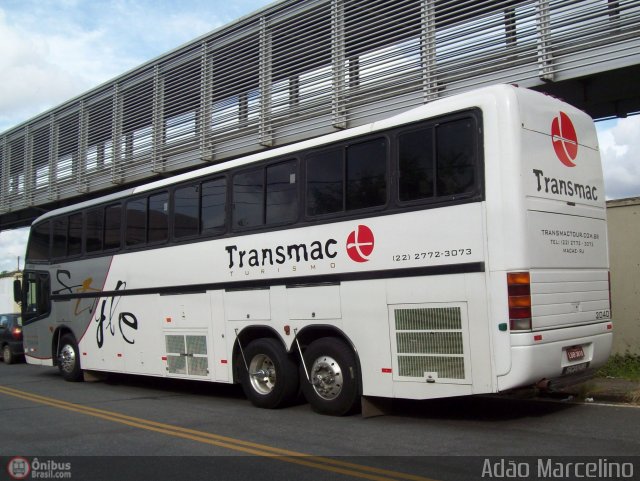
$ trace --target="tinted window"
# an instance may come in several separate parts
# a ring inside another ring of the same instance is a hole
[[[339,150],[333,150],[311,154],[307,159],[307,215],[319,215],[366,208],[385,204],[387,197],[386,179],[387,175],[387,155],[386,140],[382,138],[352,145]]]
[[[174,193],[174,236],[178,238],[187,237],[199,234],[199,191],[198,187],[194,185],[176,189]]]
[[[448,197],[473,192],[476,184],[477,146],[477,131],[475,119],[467,118],[426,127],[416,131],[403,133],[398,136],[399,195],[400,201],[408,201],[438,197]]]
[[[343,165],[342,152],[337,150],[315,153],[307,157],[307,215],[319,215],[342,211],[343,209],[343,182],[344,170]]]
[[[114,205],[106,208],[105,211],[104,238],[104,249],[106,250],[120,248],[121,239],[121,212],[120,205]]]
[[[371,141],[349,146],[347,150],[347,178],[346,201],[346,210],[352,210],[384,205],[386,201],[386,176],[387,162],[386,141],[382,139],[376,139]]]
[[[32,261],[38,261],[47,260],[49,257],[49,247],[50,239],[49,232],[50,222],[46,221],[35,226],[30,233],[29,245],[28,249],[27,258]]]
[[[297,216],[297,212],[296,167],[296,162],[285,162],[287,163],[278,164],[267,167],[266,204],[266,224],[294,221]]]
[[[126,223],[125,242],[126,246],[137,246],[146,242],[146,199],[142,198],[127,202],[126,205]]]
[[[68,247],[68,255],[71,256],[80,255],[82,252],[82,227],[83,217],[81,213],[69,215]]]
[[[225,228],[226,206],[226,178],[222,178],[206,182],[201,185],[201,225],[203,234],[218,234],[224,232]]]
[[[433,139],[433,127],[399,135],[399,195],[401,201],[409,201],[433,197],[435,193],[435,169]]]
[[[475,182],[476,147],[475,142],[475,121],[470,118],[440,124],[436,129],[437,147],[437,196],[444,196],[455,195],[473,191]]]
[[[235,175],[233,182],[233,223],[234,227],[244,228],[261,225],[264,221],[264,170],[260,169]]]
[[[52,254],[52,258],[61,258],[66,256],[67,248],[67,243],[68,221],[67,217],[64,217],[53,220],[53,231]]]
[[[102,209],[94,209],[86,212],[85,219],[86,226],[85,231],[85,248],[87,253],[98,252],[102,250],[103,232],[104,218]]]
[[[160,242],[168,240],[168,193],[164,192],[159,194],[149,196],[148,205],[148,242]]]

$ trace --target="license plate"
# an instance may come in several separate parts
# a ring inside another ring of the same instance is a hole
[[[585,354],[582,346],[574,346],[566,349],[567,360],[570,362],[581,360],[585,357]]]
[[[586,370],[590,364],[591,363],[587,362],[585,363],[578,364],[567,366],[565,367],[562,372],[563,375],[569,375],[578,373]]]

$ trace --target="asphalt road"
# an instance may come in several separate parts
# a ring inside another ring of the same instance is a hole
[[[55,475],[68,466],[71,479],[94,479],[323,480],[367,479],[376,481],[399,480],[415,481],[499,478],[499,468],[534,466],[549,459],[560,463],[578,455],[592,463],[633,463],[634,479],[640,479],[640,461],[629,457],[640,455],[640,409],[633,407],[568,403],[496,397],[475,397],[416,402],[395,402],[390,415],[365,419],[360,416],[338,418],[318,415],[304,404],[281,410],[263,410],[252,407],[237,386],[115,375],[100,383],[70,383],[63,381],[54,368],[0,364],[0,479],[9,479],[5,469],[15,456],[24,457],[36,471]]]

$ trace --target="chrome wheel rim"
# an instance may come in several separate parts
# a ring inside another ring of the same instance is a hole
[[[5,362],[8,362],[11,358],[11,354],[9,346],[5,346],[3,350],[3,358]]]
[[[71,345],[64,345],[60,351],[58,359],[59,365],[63,371],[68,373],[72,372],[75,366],[76,356],[75,351]]]
[[[322,398],[326,400],[333,400],[338,397],[342,390],[343,384],[343,378],[341,368],[337,361],[331,357],[327,356],[323,356],[316,359],[312,365],[310,371],[311,382],[316,393]]]
[[[256,392],[262,395],[265,395],[271,393],[275,387],[276,381],[276,370],[273,361],[266,354],[258,354],[252,358],[249,367],[249,374],[251,385]]]

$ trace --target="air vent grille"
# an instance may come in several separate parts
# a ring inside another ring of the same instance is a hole
[[[430,373],[434,373],[438,380],[444,379],[461,380],[466,379],[463,322],[463,312],[460,306],[449,306],[445,307],[416,307],[404,308],[398,307],[393,310],[393,318],[395,334],[395,352],[397,359],[397,376],[407,378],[419,378],[424,379]]]

